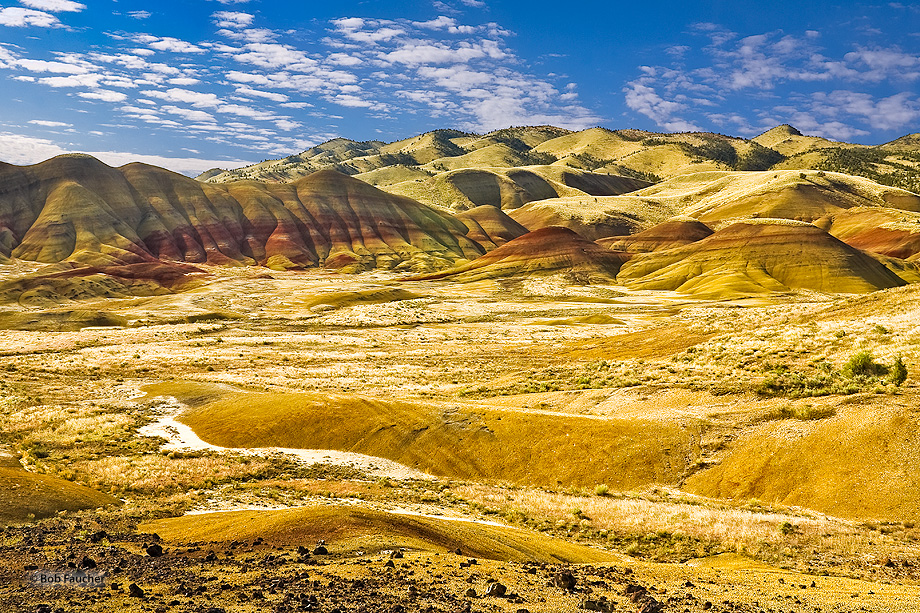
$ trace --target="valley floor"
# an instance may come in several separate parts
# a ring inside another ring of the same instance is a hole
[[[0,308],[0,449],[13,456],[0,465],[10,485],[0,492],[1,601],[9,611],[35,611],[40,603],[64,610],[236,611],[359,610],[517,611],[608,610],[720,611],[914,611],[920,607],[920,486],[916,373],[920,332],[915,286],[855,297],[805,293],[735,301],[692,301],[676,293],[628,291],[619,286],[578,286],[563,276],[460,284],[441,281],[407,281],[382,273],[345,275],[214,268],[212,281],[188,292],[163,296],[54,304],[40,297]],[[105,590],[47,589],[29,585],[26,568],[64,569],[85,559],[110,573]],[[900,355],[909,370],[907,381],[898,386],[884,373]],[[865,351],[878,369],[855,374],[847,364]],[[125,326],[85,327],[101,314]],[[484,595],[495,581],[507,586],[503,597]],[[104,493],[120,504],[96,509]],[[145,552],[156,541],[166,552],[160,557]],[[321,539],[330,553],[312,554]],[[130,596],[132,582],[145,596]]]

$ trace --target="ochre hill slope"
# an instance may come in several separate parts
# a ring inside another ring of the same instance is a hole
[[[593,240],[643,231],[676,215],[691,216],[716,230],[741,219],[764,218],[781,218],[820,223],[822,228],[832,228],[835,216],[849,209],[859,207],[893,212],[904,217],[920,209],[920,196],[904,190],[879,184],[861,177],[818,171],[727,172],[720,171],[682,175],[640,190],[617,196],[590,198],[585,196],[550,199],[533,202],[509,212],[518,222],[532,230],[549,225],[564,225]]]
[[[880,207],[854,207],[825,219],[819,219],[815,223],[846,243],[857,248],[890,257],[915,260],[920,258],[920,213]]]
[[[7,455],[0,455],[0,526],[13,523],[51,516],[60,511],[72,511],[114,504],[118,504],[118,500],[108,495],[78,484],[53,476],[29,472],[23,469],[18,460]]]
[[[616,253],[588,240],[571,230],[561,227],[546,227],[521,236],[467,264],[448,270],[416,277],[417,280],[445,278],[463,282],[491,278],[564,272],[573,275],[582,280],[612,283],[627,256]]]
[[[625,264],[618,277],[619,281],[634,289],[672,290],[702,296],[719,298],[768,292],[783,292],[795,289],[842,293],[862,293],[904,285],[905,281],[868,254],[847,245],[811,224],[786,220],[763,219],[736,223],[704,239],[679,248],[638,255]]]
[[[551,563],[567,562],[572,563],[611,562],[618,559],[615,554],[554,538],[532,531],[509,527],[395,513],[350,506],[312,506],[270,511],[240,511],[192,515],[153,521],[143,525],[142,530],[155,533],[170,542],[187,543],[204,540],[229,542],[242,540],[253,541],[259,538],[269,546],[294,546],[324,540],[331,554],[362,552],[372,554],[404,548],[410,551],[424,551],[442,554],[459,550],[465,555],[483,559],[521,562],[528,561]]]
[[[769,422],[750,431],[731,444],[718,464],[691,477],[683,486],[689,491],[710,496],[748,500],[754,498],[768,503],[801,506],[842,517],[894,521],[914,521],[920,511],[920,482],[916,468],[920,459],[920,427],[916,410],[897,398],[876,403],[869,397],[838,406],[837,415],[829,419],[806,422]]]
[[[680,424],[635,418],[594,419],[586,416],[507,411],[462,403],[456,409],[417,401],[385,400],[350,394],[302,393],[230,393],[219,400],[190,409],[178,418],[206,442],[225,447],[278,447],[308,449],[335,449],[386,458],[434,475],[463,479],[503,481],[527,485],[592,487],[604,482],[614,489],[628,490],[652,483],[673,483],[688,467],[684,460],[693,456],[693,434]],[[166,383],[158,392],[174,394]]]
[[[166,170],[142,164],[130,164],[115,170],[88,156],[63,156],[29,167],[6,166],[0,169],[0,250],[6,255],[49,263],[67,260],[96,265],[129,264],[159,260],[219,264],[261,264],[280,268],[315,266],[355,269],[378,267],[417,270],[434,270],[482,255],[484,248],[466,237],[467,227],[457,219],[412,200],[390,194],[334,171],[321,171],[288,184],[246,182],[204,184]]]
[[[646,230],[629,236],[603,238],[595,241],[599,244],[615,251],[638,253],[656,251],[678,247],[701,240],[714,232],[703,223],[693,218],[682,216],[677,216]]]

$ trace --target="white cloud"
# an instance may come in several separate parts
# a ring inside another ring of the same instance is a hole
[[[170,105],[166,105],[161,108],[164,112],[181,117],[190,121],[199,122],[216,122],[216,118],[212,115],[204,111],[182,108]]]
[[[445,29],[451,27],[456,27],[457,23],[456,19],[444,16],[440,16],[435,19],[424,22],[414,22],[413,25],[417,27],[436,30],[439,29]]]
[[[254,162],[239,159],[223,160],[206,159],[186,157],[173,157],[113,151],[86,152],[109,165],[115,167],[134,162],[138,162],[161,167],[180,173],[194,175],[216,167],[231,169],[242,167]]]
[[[827,57],[818,45],[821,37],[818,31],[807,31],[801,36],[777,33],[759,34],[742,38],[714,24],[696,24],[695,29],[709,39],[696,58],[696,67],[688,66],[689,49],[682,46],[672,66],[639,66],[641,76],[628,83],[624,90],[626,106],[666,129],[698,129],[689,117],[702,116],[719,125],[731,123],[746,133],[759,128],[740,118],[742,114],[791,122],[800,129],[831,138],[848,138],[869,134],[863,127],[879,130],[903,129],[915,124],[920,116],[916,94],[904,90],[905,84],[920,79],[920,56],[895,47],[860,47],[837,58]],[[888,96],[841,86],[843,84],[887,86]],[[749,113],[739,113],[744,107]]]
[[[402,27],[395,26],[394,22],[378,20],[368,20],[360,18],[344,18],[332,21],[338,32],[351,41],[367,44],[375,44],[388,41],[407,33]]]
[[[243,28],[249,26],[254,19],[254,15],[249,13],[228,11],[220,11],[212,15],[217,26],[223,28]]]
[[[126,14],[130,17],[136,19],[141,20],[149,18],[153,14],[148,11],[144,10],[140,10],[136,11],[130,11]]]
[[[172,88],[165,91],[152,90],[144,91],[141,93],[150,97],[172,102],[186,103],[199,108],[213,108],[218,106],[221,102],[217,95],[212,93],[200,92],[178,88]]]
[[[31,26],[51,28],[58,27],[63,27],[60,21],[52,14],[40,11],[18,7],[5,7],[0,9],[0,26],[21,27]]]
[[[274,92],[270,92],[259,90],[246,86],[238,86],[236,89],[237,93],[245,96],[265,98],[277,102],[285,102],[289,100],[289,96]]]
[[[361,58],[351,55],[343,53],[332,53],[327,56],[326,60],[330,63],[343,66],[354,66],[362,64],[364,62]]]
[[[46,72],[64,74],[84,74],[90,71],[85,66],[62,62],[38,60],[23,59],[15,61],[15,65],[31,72]]]
[[[127,99],[127,95],[121,92],[117,92],[108,90],[96,90],[89,92],[81,92],[77,94],[79,97],[109,102],[121,102]]]
[[[99,83],[103,78],[104,75],[88,73],[89,74],[72,75],[64,77],[45,77],[37,79],[38,82],[48,86],[56,88],[77,87],[97,87]]]
[[[59,12],[79,12],[86,9],[86,5],[70,0],[20,0],[20,3],[28,7],[42,11]]]
[[[45,138],[39,138],[6,132],[0,132],[0,157],[4,162],[21,165],[33,164],[66,152],[63,148]]]
[[[197,54],[206,53],[206,49],[183,40],[172,37],[157,37],[144,34],[134,36],[135,41],[146,45],[151,49],[159,51],[169,52],[183,54]]]
[[[73,124],[62,122],[57,121],[41,120],[31,120],[27,123],[47,127],[72,127]]]

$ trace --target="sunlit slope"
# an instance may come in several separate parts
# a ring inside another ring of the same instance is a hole
[[[51,516],[62,510],[72,511],[92,508],[119,503],[112,496],[60,478],[26,471],[16,459],[6,455],[0,455],[0,525]]]
[[[310,545],[322,539],[331,554],[356,552],[374,553],[403,549],[444,554],[460,550],[461,554],[477,558],[519,562],[530,561],[552,563],[591,563],[616,561],[619,557],[605,551],[571,543],[532,531],[509,527],[387,512],[351,506],[312,506],[289,509],[265,511],[240,511],[194,515],[152,521],[141,526],[144,531],[156,533],[169,542],[186,543],[201,541],[247,541],[261,538],[267,545],[295,546]]]
[[[802,506],[843,517],[897,521],[914,521],[920,512],[920,480],[916,468],[920,460],[920,425],[914,410],[894,398],[885,408],[876,403],[868,410],[865,403],[857,402],[842,406],[834,418],[812,422],[782,421],[765,424],[744,435],[731,445],[718,464],[691,477],[683,487],[705,495],[741,499],[755,498],[768,503]]]
[[[539,229],[515,239],[462,266],[416,278],[423,279],[443,278],[461,282],[475,281],[489,278],[526,276],[551,273],[566,273],[586,282],[613,283],[618,271],[629,256],[614,252],[584,238],[573,231],[566,228],[553,226]]]
[[[279,182],[292,181],[317,170],[332,169],[349,175],[370,173],[396,166],[432,173],[491,167],[522,167],[546,165],[659,181],[684,174],[709,171],[816,170],[833,171],[865,177],[887,185],[920,191],[920,144],[914,134],[877,146],[856,145],[805,135],[785,123],[751,139],[704,132],[656,133],[632,129],[614,130],[597,127],[575,132],[549,126],[516,127],[498,130],[483,135],[449,130],[437,130],[388,144],[377,141],[359,142],[338,138],[286,158],[271,160],[233,171],[210,170],[198,178],[212,182],[224,182],[245,179]],[[392,184],[393,179],[382,180],[375,175],[368,175],[374,185]]]
[[[723,172],[719,171],[683,175],[624,195],[598,198],[576,197],[549,199],[530,203],[510,213],[515,219],[531,230],[548,225],[565,225],[592,239],[638,233],[677,215],[691,216],[716,230],[741,219],[780,218],[819,223],[823,227],[832,228],[834,216],[856,207],[912,213],[920,210],[920,195],[879,184],[861,177],[818,171]]]
[[[430,205],[456,210],[465,210],[476,206],[489,205],[508,210],[519,208],[529,202],[567,196],[601,196],[622,194],[646,187],[649,183],[636,179],[614,175],[601,174],[553,166],[529,166],[524,168],[475,168],[449,171],[432,176],[390,185],[383,187],[389,192],[409,197]]]
[[[481,479],[547,486],[608,484],[613,489],[631,489],[648,483],[672,483],[687,468],[679,458],[688,458],[691,434],[677,425],[639,419],[594,419],[587,417],[496,410],[460,404],[449,406],[427,405],[416,402],[387,401],[346,394],[265,394],[233,394],[215,402],[195,408],[179,417],[207,442],[225,447],[281,447],[351,451],[386,458],[435,475],[465,479]]]
[[[134,163],[115,170],[88,156],[60,156],[31,167],[0,167],[0,247],[6,255],[49,263],[67,260],[96,265],[132,264],[157,260],[234,265],[259,264],[281,268],[316,266],[356,269],[378,267],[416,270],[435,269],[479,256],[484,248],[466,238],[467,226],[449,215],[405,198],[383,192],[361,181],[330,171],[321,171],[289,184],[246,182],[207,184],[152,166]]]
[[[706,238],[683,247],[634,256],[620,271],[617,280],[634,289],[670,290],[702,296],[719,298],[768,292],[783,292],[795,289],[842,293],[863,293],[904,285],[905,281],[873,257],[844,243],[811,224],[787,220],[762,219],[735,223]]]
[[[660,223],[678,214],[679,205],[659,202],[651,198],[641,198],[628,194],[620,196],[596,197],[586,195],[535,201],[509,212],[510,216],[531,231],[550,226],[566,227],[591,240],[614,236],[622,236],[636,233]]]

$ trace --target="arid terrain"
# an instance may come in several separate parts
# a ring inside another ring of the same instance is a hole
[[[390,164],[346,174],[312,166],[299,177],[216,174],[204,183],[138,163],[114,169],[86,157],[64,156],[31,167],[4,166],[0,196],[0,526],[0,611],[454,611],[803,612],[920,610],[920,387],[920,195],[855,174],[775,166],[765,169],[658,167],[567,168],[537,154],[596,156],[619,133],[531,128],[477,146],[423,135],[414,142],[446,150],[407,160],[406,144],[364,144],[363,156],[395,155],[401,167],[424,166],[418,185],[379,190],[360,176],[403,171]],[[778,165],[821,146],[782,126],[738,147]],[[32,579],[37,571],[106,573],[102,588],[42,587]],[[632,161],[688,147],[656,142],[627,154]],[[500,169],[489,153],[530,151]]]

